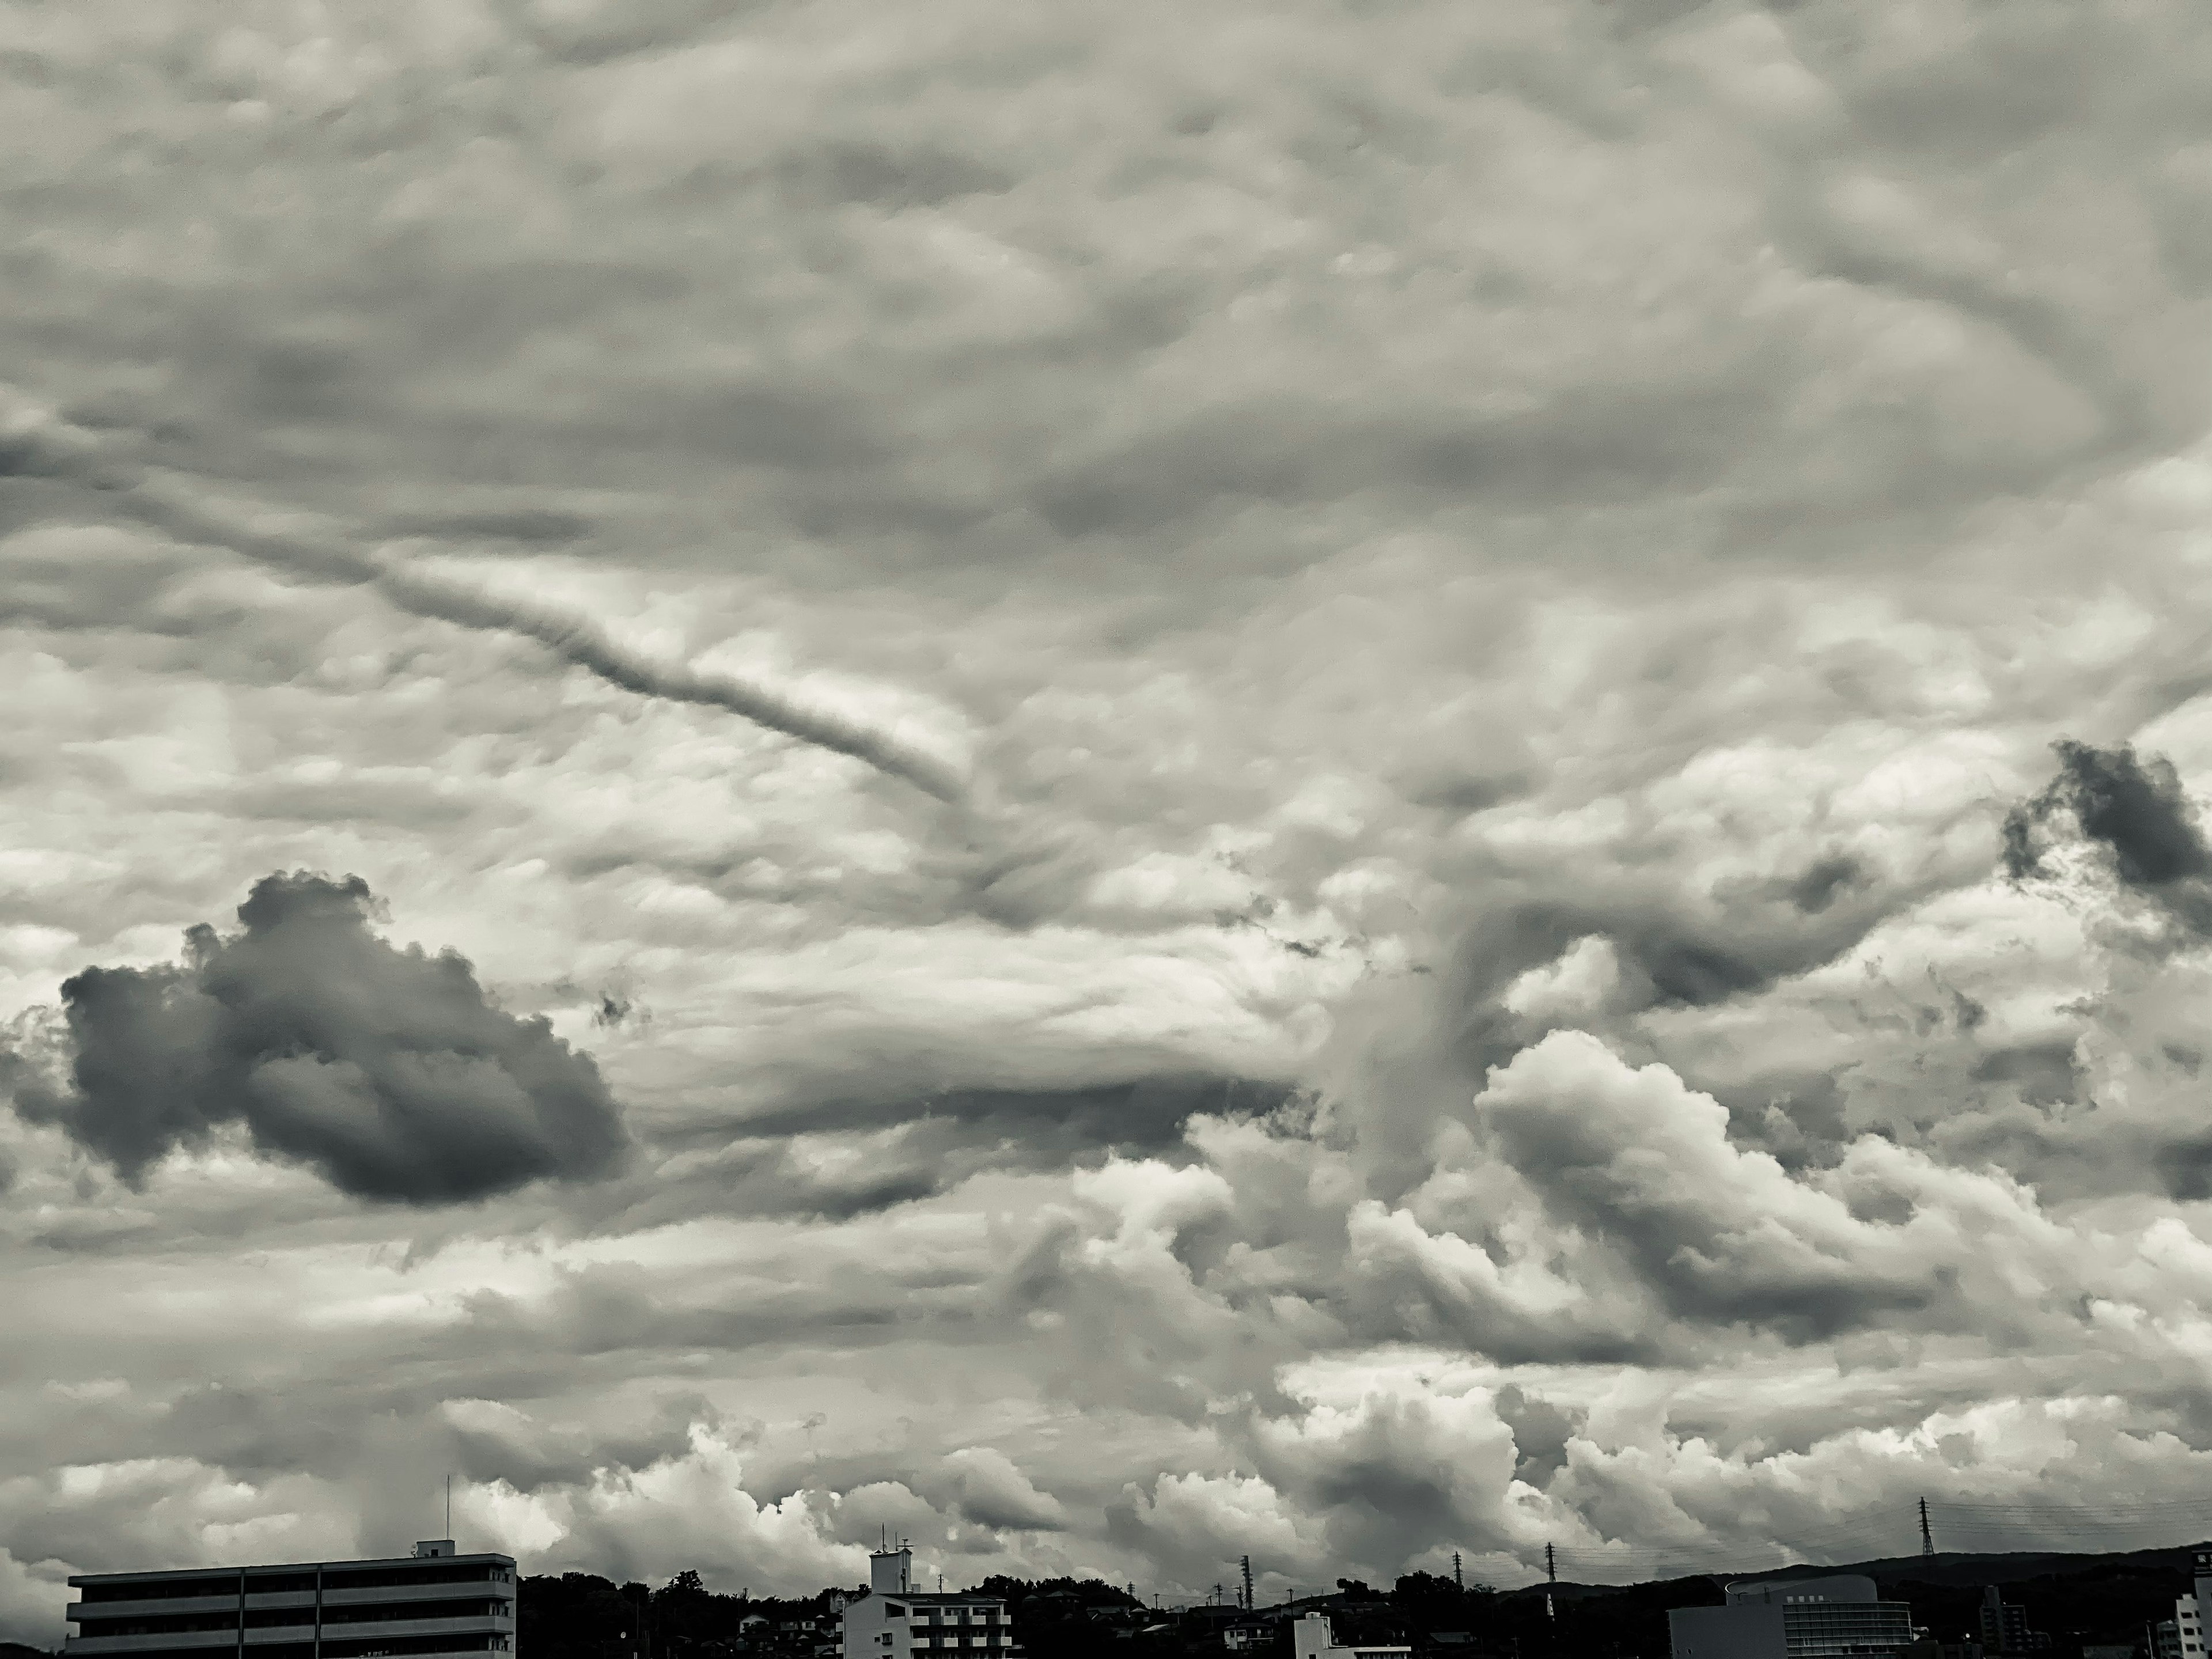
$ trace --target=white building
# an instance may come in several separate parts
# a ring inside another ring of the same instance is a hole
[[[916,1591],[913,1587],[912,1550],[903,1545],[871,1554],[871,1594],[848,1604],[842,1612],[842,1659],[869,1659],[870,1656],[965,1655],[978,1659],[1010,1659],[1021,1654],[1003,1599],[975,1594]]]
[[[2195,1556],[2193,1594],[2178,1598],[2174,1621],[2181,1659],[2203,1659],[2208,1650],[2205,1619],[2212,1613],[2212,1551],[2198,1551]]]
[[[1294,1659],[1336,1659],[1336,1656],[1367,1656],[1370,1659],[1381,1659],[1384,1656],[1410,1656],[1412,1649],[1405,1645],[1369,1645],[1345,1646],[1335,1644],[1328,1618],[1317,1612],[1308,1612],[1293,1624]]]
[[[514,1560],[502,1554],[457,1554],[451,1540],[418,1543],[411,1558],[75,1576],[67,1581],[80,1595],[65,1613],[73,1627],[64,1644],[64,1659],[443,1659],[514,1651],[517,1582]]]
[[[1893,1653],[1915,1639],[1906,1604],[1880,1601],[1875,1582],[1859,1574],[1827,1577],[1740,1583],[1725,1586],[1725,1606],[1670,1609],[1668,1616],[1672,1659],[1839,1659]]]

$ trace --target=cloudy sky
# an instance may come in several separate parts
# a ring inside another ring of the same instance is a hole
[[[0,9],[0,1633],[55,1640],[70,1572],[397,1552],[437,1531],[448,1470],[460,1538],[551,1568],[793,1591],[855,1578],[884,1525],[951,1582],[1074,1571],[1192,1593],[1249,1551],[1263,1589],[1468,1563],[1513,1583],[1555,1541],[1589,1577],[1911,1547],[1910,1503],[2178,1503],[2212,1479],[2212,857],[2196,802],[2212,784],[2212,22],[2197,0],[1336,0],[1006,6],[981,0],[58,0]]]

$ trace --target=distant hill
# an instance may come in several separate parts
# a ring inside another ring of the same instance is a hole
[[[1664,1613],[1671,1607],[1718,1604],[1727,1583],[1754,1579],[1798,1579],[1853,1572],[1873,1579],[1884,1598],[1908,1603],[1917,1623],[1946,1641],[1973,1635],[1982,1591],[1990,1585],[2003,1587],[2006,1600],[2026,1608],[2032,1627],[2051,1636],[2052,1659],[2078,1656],[2083,1645],[2142,1645],[2145,1624],[2172,1616],[2174,1598],[2189,1589],[2195,1553],[2212,1543],[2110,1553],[2042,1552],[1917,1554],[1858,1562],[1704,1574],[1618,1586],[1563,1583],[1551,1588],[1560,1613],[1555,1626],[1542,1617],[1546,1585],[1540,1583],[1506,1592],[1498,1598],[1506,1621],[1525,1632],[1566,1632],[1571,1622],[1595,1651],[1656,1657],[1666,1654]]]
[[[10,1641],[0,1641],[0,1659],[54,1659],[54,1656],[48,1650]]]
[[[2029,1552],[1996,1553],[1940,1553],[1926,1556],[1916,1554],[1850,1563],[1796,1565],[1696,1574],[1625,1585],[1589,1584],[1563,1580],[1553,1588],[1539,1583],[1503,1593],[1510,1597],[1541,1597],[1550,1587],[1560,1599],[1617,1595],[1632,1589],[1658,1589],[1678,1584],[1813,1577],[1854,1573],[1875,1579],[1878,1585],[1905,1582],[1950,1586],[2007,1584],[2047,1577],[2135,1571],[2191,1574],[2196,1552],[2212,1548],[2212,1540],[2200,1543],[2112,1553]]]

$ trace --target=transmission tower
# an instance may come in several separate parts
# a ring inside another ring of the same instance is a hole
[[[1254,1589],[1252,1567],[1249,1556],[1248,1553],[1241,1558],[1242,1577],[1242,1610],[1249,1613],[1254,1609]]]
[[[1547,1541],[1545,1549],[1547,1583],[1546,1602],[1547,1619],[1555,1620],[1556,1617],[1553,1587],[1556,1585],[1556,1567],[1554,1549],[1553,1545]]]
[[[1456,1550],[1453,1553],[1454,1580],[1455,1589],[1463,1594],[1464,1589],[1461,1553]]]
[[[1919,1522],[1922,1544],[1921,1553],[1924,1556],[1932,1556],[1935,1553],[1929,1522],[1927,1502],[1923,1496],[1918,1502]]]

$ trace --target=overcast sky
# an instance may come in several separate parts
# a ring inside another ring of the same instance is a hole
[[[0,1634],[56,1641],[70,1572],[396,1553],[443,1527],[526,1565],[787,1591],[858,1579],[884,1525],[951,1583],[1069,1571],[1200,1593],[1249,1551],[1262,1591],[1449,1565],[1518,1583],[1553,1540],[1589,1577],[1911,1547],[1911,1501],[2178,1502],[2212,1480],[2212,861],[2195,801],[2212,786],[2212,25],[2200,0],[56,0],[1,9],[0,799]]]

